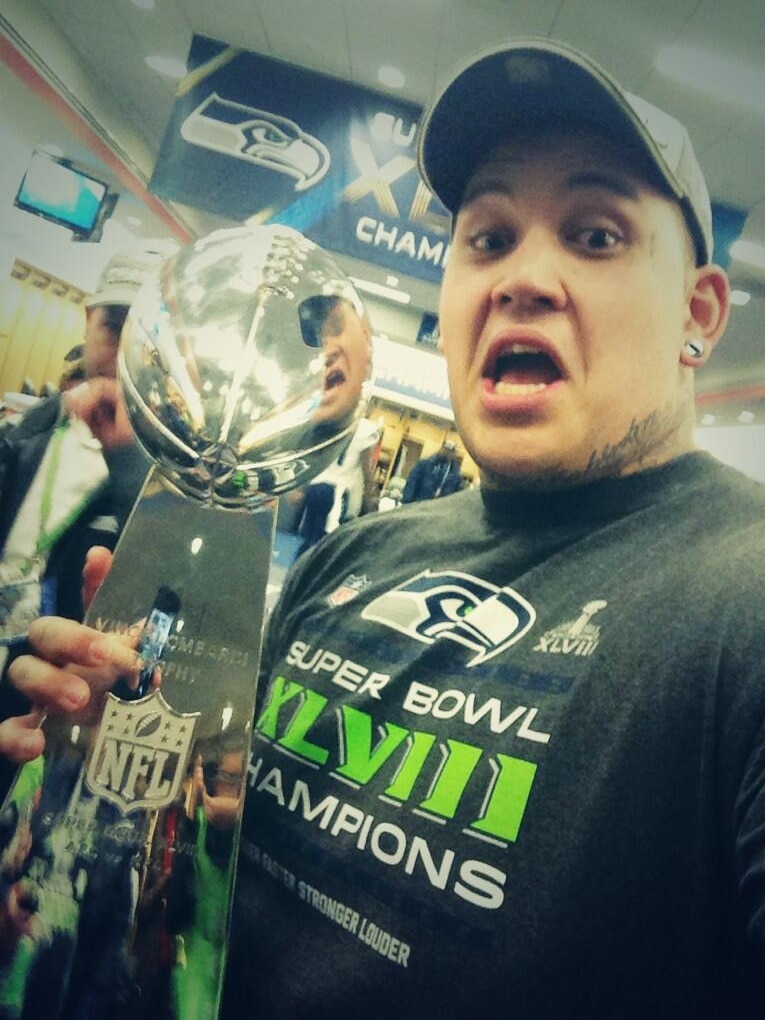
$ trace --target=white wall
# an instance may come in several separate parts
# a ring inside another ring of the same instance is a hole
[[[765,426],[759,425],[724,427],[705,427],[697,429],[695,438],[699,447],[708,451],[724,462],[738,469],[758,481],[765,483]]]
[[[32,147],[18,140],[13,130],[0,125],[0,150],[2,157],[0,168],[0,276],[5,277],[9,274],[14,259],[18,258],[87,292],[93,291],[103,265],[114,250],[135,237],[118,220],[111,220],[105,226],[103,239],[97,243],[72,242],[70,230],[13,207],[14,198],[32,152]]]
[[[33,0],[2,0],[2,16],[13,28],[29,50],[43,65],[51,70],[64,87],[90,114],[94,121],[102,127],[129,157],[135,168],[147,179],[151,174],[154,160],[148,146],[129,126],[113,102],[89,80],[76,53],[65,39],[46,19]]]

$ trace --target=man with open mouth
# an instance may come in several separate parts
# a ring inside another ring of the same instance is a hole
[[[378,429],[364,417],[356,423],[350,442],[338,457],[302,490],[290,494],[288,501],[296,506],[302,500],[302,512],[297,530],[302,539],[301,553],[338,526],[377,508],[373,457],[378,438]],[[312,335],[320,341],[324,359],[324,377],[320,403],[312,416],[315,422],[336,422],[352,419],[362,397],[363,385],[370,377],[372,361],[371,327],[349,301],[336,296],[321,296],[312,299]]]
[[[723,334],[730,304],[726,275],[712,261],[711,202],[687,133],[672,117],[629,94],[589,57],[551,40],[514,40],[480,55],[455,75],[426,112],[420,127],[420,164],[425,180],[454,215],[453,240],[438,313],[460,437],[480,469],[483,486],[339,528],[301,558],[271,619],[254,728],[223,1017],[489,1018],[615,1020],[760,1017],[765,999],[765,643],[760,609],[765,551],[765,489],[694,449],[694,376]],[[127,654],[75,624],[48,620],[30,634],[37,654],[16,661],[15,681],[39,705],[62,708],[89,697],[80,666]],[[19,760],[40,752],[43,738],[31,717],[2,725],[0,747]]]
[[[363,384],[369,377],[371,366],[371,332],[369,326],[350,303],[340,298],[331,298],[324,314],[320,329],[321,342],[325,361],[324,380],[320,407],[314,418],[321,420],[337,420],[352,416],[361,398]]]

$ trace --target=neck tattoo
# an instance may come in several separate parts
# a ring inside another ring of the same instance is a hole
[[[552,468],[541,470],[539,475],[522,478],[512,479],[490,472],[485,472],[485,482],[490,488],[544,491],[574,487],[607,477],[616,477],[657,466],[691,447],[682,443],[682,412],[678,407],[652,412],[642,419],[633,419],[622,437],[615,442],[592,451],[585,467],[580,470],[567,470],[563,468]]]

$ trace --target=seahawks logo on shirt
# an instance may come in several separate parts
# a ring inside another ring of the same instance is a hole
[[[425,570],[396,588],[374,599],[362,612],[362,618],[388,626],[422,643],[431,644],[440,639],[447,639],[463,645],[476,653],[466,665],[474,666],[494,657],[521,639],[534,624],[537,615],[532,605],[510,586],[500,588],[474,576],[459,572],[435,572]]]

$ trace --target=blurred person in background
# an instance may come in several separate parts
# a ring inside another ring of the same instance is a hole
[[[402,503],[409,503],[437,498],[458,491],[461,487],[460,463],[455,441],[446,439],[439,451],[429,457],[419,459],[408,476],[403,492]]]
[[[70,352],[60,381],[62,390],[30,409],[16,425],[3,431],[0,449],[0,660],[3,670],[21,645],[30,617],[51,612],[73,619],[82,619],[81,576],[87,552],[95,544],[112,550],[148,471],[148,461],[133,444],[126,445],[115,427],[114,415],[123,413],[120,401],[113,400],[113,414],[81,412],[83,394],[89,391],[117,394],[116,368],[121,332],[129,310],[147,272],[157,268],[172,250],[172,242],[152,239],[114,253],[104,268],[95,291],[86,301],[84,342]],[[6,693],[0,699],[0,711],[4,716],[8,710]]]
[[[304,551],[340,525],[377,509],[379,494],[374,478],[375,457],[380,430],[371,422],[363,417],[358,422],[349,443],[340,455],[303,490],[286,498],[294,505],[302,504],[297,530],[302,539],[299,552]],[[303,336],[309,346],[321,346],[325,360],[324,384],[320,413],[342,417],[355,411],[362,396],[363,386],[370,374],[372,354],[371,328],[349,301],[339,297],[319,295],[303,302],[300,313]]]

